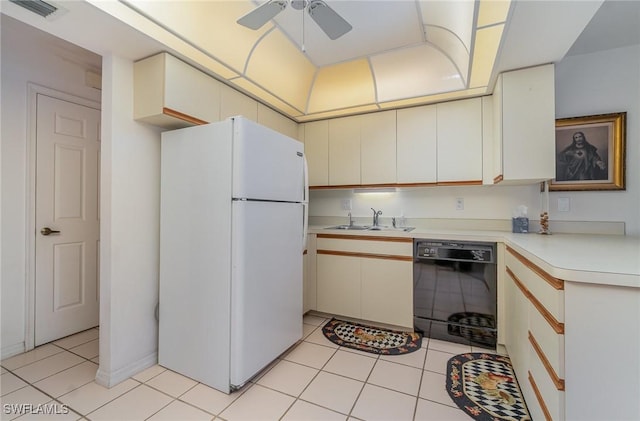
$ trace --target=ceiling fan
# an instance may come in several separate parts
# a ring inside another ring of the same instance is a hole
[[[291,7],[297,10],[302,10],[306,8],[310,16],[332,41],[351,31],[352,27],[349,23],[331,8],[322,0],[290,0]],[[288,0],[269,0],[262,4],[237,20],[237,23],[254,30],[258,29],[272,19],[279,13],[286,8]]]

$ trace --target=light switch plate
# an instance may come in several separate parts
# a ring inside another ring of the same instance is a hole
[[[464,199],[462,198],[456,198],[455,205],[456,210],[464,210]]]

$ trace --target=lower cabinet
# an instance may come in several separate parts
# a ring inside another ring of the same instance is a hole
[[[412,256],[412,238],[405,238],[317,234],[317,280],[317,310],[323,312],[412,329],[413,325]]]
[[[505,344],[531,415],[533,419],[560,420],[567,419],[565,411],[565,346],[564,323],[564,281],[555,278],[514,250],[507,246],[505,258],[506,283],[505,287],[506,311],[508,315]]]

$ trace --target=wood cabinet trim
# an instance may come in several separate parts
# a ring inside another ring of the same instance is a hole
[[[506,269],[507,273],[518,287],[534,306],[538,311],[545,319],[557,334],[564,334],[564,323],[559,322],[555,318],[544,306],[526,287],[511,270],[508,266]]]
[[[448,181],[436,182],[437,186],[458,186],[477,185],[481,185],[483,184],[482,180],[467,180],[465,181]]]
[[[372,241],[393,242],[412,243],[414,238],[406,237],[394,237],[376,236],[354,235],[328,234],[317,234],[317,238],[339,239],[348,240],[357,240]]]
[[[564,290],[564,281],[560,279],[554,277],[550,275],[545,271],[541,268],[530,261],[525,257],[510,247],[506,245],[506,250],[525,265],[527,267],[533,271],[542,278],[556,290]]]
[[[338,185],[329,185],[309,186],[309,190],[339,189],[370,188],[386,188],[390,187],[393,188],[422,187],[447,186],[458,186],[481,185],[483,184],[482,180],[470,180],[468,181],[435,182],[413,183],[397,183],[375,184],[360,184]]]
[[[413,257],[409,256],[388,255],[384,254],[374,254],[370,253],[350,252],[344,251],[326,250],[320,249],[315,252],[319,255],[323,254],[328,255],[344,256],[349,257],[368,258],[390,260],[413,262]]]
[[[565,380],[559,377],[553,368],[547,357],[537,341],[530,330],[528,333],[528,339],[542,363],[552,380],[557,390],[561,391],[565,391]]]
[[[536,383],[531,372],[528,370],[528,379],[530,383],[539,404],[544,414],[546,421],[553,421],[552,417],[539,389],[538,388]]]
[[[191,116],[172,109],[167,107],[163,107],[163,114],[191,123],[195,125],[199,125],[208,124],[208,122]]]

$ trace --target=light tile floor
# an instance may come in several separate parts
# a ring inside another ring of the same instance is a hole
[[[160,366],[156,365],[109,389],[103,387],[94,382],[98,364],[98,329],[92,329],[39,347],[34,350],[2,361],[1,388],[2,420],[52,419],[57,420],[214,420],[382,420],[386,421],[417,420],[466,420],[471,419],[451,401],[445,389],[445,373],[447,360],[453,355],[466,352],[486,350],[424,338],[422,347],[419,351],[399,356],[380,356],[337,346],[324,337],[320,328],[329,320],[318,315],[306,315],[304,319],[304,339],[278,359],[239,391],[228,395]],[[32,413],[52,410],[53,414]]]

